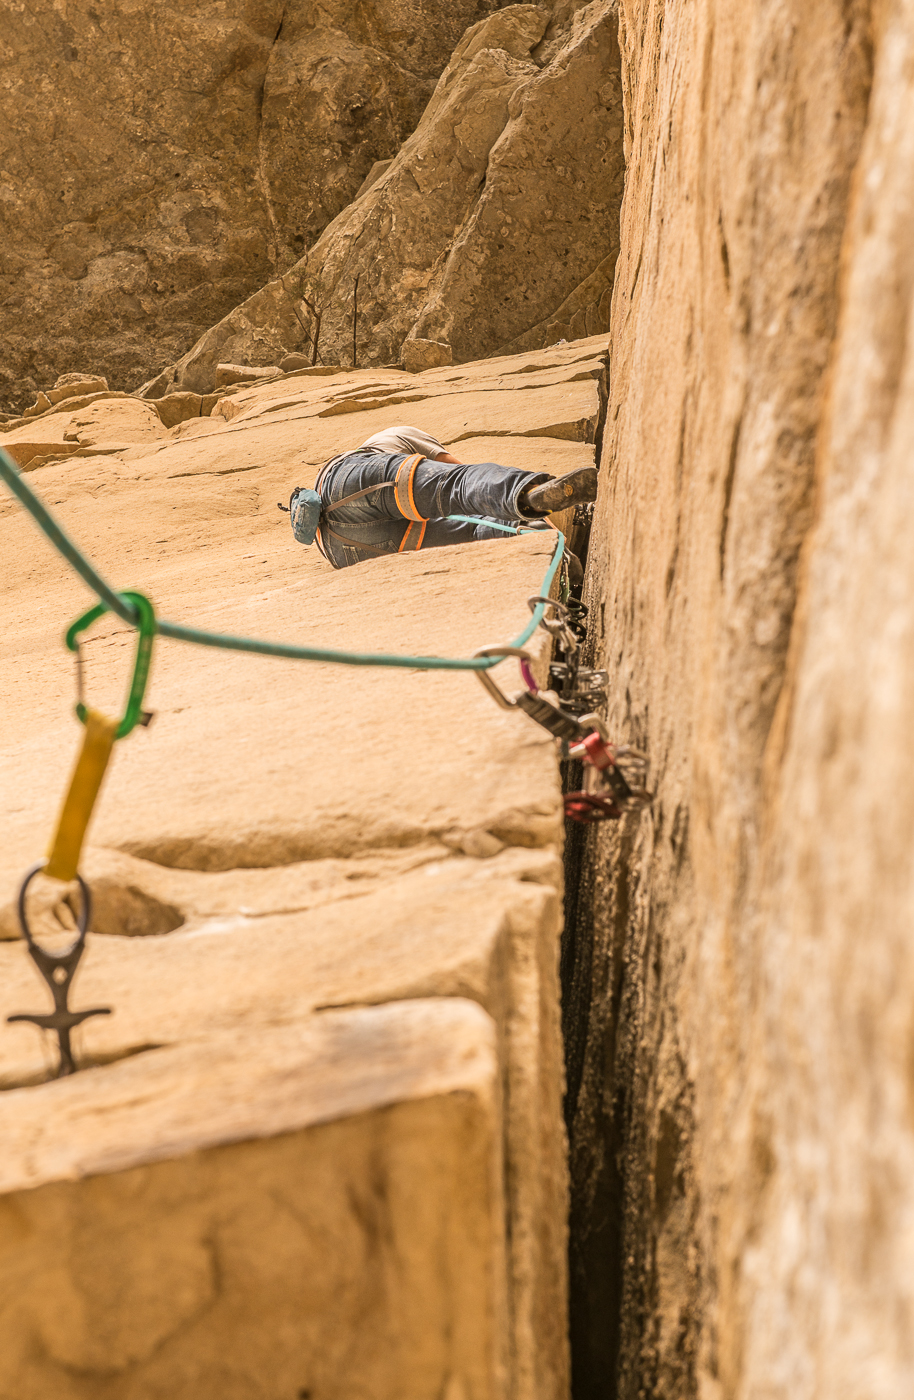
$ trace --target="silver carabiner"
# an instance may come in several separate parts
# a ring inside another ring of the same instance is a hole
[[[538,606],[551,607],[557,615],[551,618],[544,616],[540,621],[546,630],[554,634],[558,632],[566,621],[569,615],[569,610],[561,601],[541,595],[535,595],[528,598],[527,603],[533,613]]]
[[[611,744],[609,732],[605,723],[597,714],[592,712],[578,717],[581,726],[598,732],[602,741],[606,744]]]
[[[565,653],[576,653],[579,647],[578,640],[569,625],[570,611],[561,601],[540,595],[533,595],[527,601],[529,606],[534,613],[538,606],[551,607],[556,615],[552,617],[543,616],[540,624],[555,638],[559,641]]]
[[[517,707],[517,701],[508,698],[492,678],[488,669],[479,669],[474,673],[492,697],[503,709],[509,709]],[[495,656],[504,657],[512,656],[530,662],[534,660],[530,652],[523,648],[501,645],[494,645],[480,648],[473,654],[474,658]]]

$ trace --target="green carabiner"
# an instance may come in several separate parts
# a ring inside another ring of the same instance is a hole
[[[119,739],[130,733],[137,723],[149,723],[141,709],[148,678],[153,641],[156,630],[156,618],[152,603],[141,593],[126,591],[119,595],[134,605],[138,618],[138,642],[133,673],[124,714],[118,726],[115,737]],[[79,656],[79,634],[90,626],[109,609],[105,603],[99,603],[76,620],[66,632],[65,640],[68,648]],[[76,706],[77,716],[85,725],[87,710],[82,698],[80,669],[80,697]]]

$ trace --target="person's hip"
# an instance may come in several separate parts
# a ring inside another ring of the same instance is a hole
[[[323,556],[337,569],[372,558],[399,552],[409,523],[390,520],[381,520],[359,524],[352,523],[340,524],[322,517],[316,539]]]

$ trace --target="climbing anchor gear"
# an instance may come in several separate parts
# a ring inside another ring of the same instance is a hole
[[[127,592],[122,595],[136,607],[139,618],[138,644],[124,714],[120,720],[111,719],[85,704],[80,634],[109,609],[106,603],[100,603],[78,618],[65,633],[66,646],[77,655],[77,693],[76,714],[85,727],[83,743],[61,811],[45,871],[52,878],[69,881],[76,876],[82,844],[111,754],[114,742],[130,733],[137,724],[148,725],[153,715],[142,708],[149,671],[155,627],[155,614],[152,605],[141,593]]]
[[[69,989],[84,950],[91,905],[89,887],[77,871],[84,838],[116,740],[129,734],[138,724],[147,724],[153,716],[142,708],[149,672],[156,621],[153,606],[143,594],[127,591],[119,596],[135,608],[138,620],[137,650],[123,718],[112,719],[85,704],[80,635],[110,608],[103,601],[79,617],[68,629],[64,639],[77,658],[77,715],[85,728],[81,749],[67,791],[47,859],[37,863],[26,874],[19,895],[19,920],[30,956],[50,988],[54,999],[54,1011],[49,1014],[20,1014],[9,1017],[8,1021],[29,1021],[44,1029],[57,1030],[61,1055],[56,1078],[73,1074],[77,1068],[71,1045],[71,1030],[92,1015],[110,1014],[110,1007],[74,1012],[68,1006]],[[75,942],[63,953],[53,953],[36,943],[29,926],[25,899],[30,883],[40,873],[65,883],[77,880],[82,895]]]
[[[552,634],[562,653],[562,659],[551,662],[549,674],[552,687],[564,708],[574,713],[590,712],[606,703],[609,673],[582,666],[579,661],[580,646],[587,610],[580,604],[573,608],[565,603],[537,595],[528,599],[528,604],[532,609],[540,605],[551,607],[555,615],[543,617],[542,625]]]
[[[525,690],[512,698],[507,695],[488,672],[476,672],[482,685],[503,709],[521,709],[562,743],[563,757],[585,763],[588,787],[564,796],[565,817],[574,821],[588,823],[621,817],[625,811],[649,804],[652,796],[642,787],[647,765],[647,757],[629,746],[613,746],[604,723],[592,707],[594,699],[604,700],[607,674],[578,666],[579,640],[568,609],[563,603],[542,594],[528,599],[531,608],[544,608],[542,623],[562,648],[566,659],[560,674],[570,680],[571,696],[557,695],[558,704],[540,694],[531,664],[532,656],[521,646],[492,646],[481,648],[475,655],[496,658],[518,657]],[[557,667],[555,662],[550,667],[550,679],[554,679]]]
[[[72,1052],[71,1030],[90,1017],[111,1014],[111,1008],[105,1007],[72,1012],[68,1004],[69,991],[84,949],[90,914],[91,900],[89,888],[80,875],[75,876],[80,888],[81,904],[77,922],[77,938],[65,951],[56,953],[41,947],[36,941],[29,926],[26,908],[26,897],[30,883],[39,873],[48,869],[48,863],[40,861],[27,872],[19,893],[18,904],[19,921],[31,957],[51,992],[55,1010],[47,1014],[22,1013],[8,1016],[8,1022],[30,1022],[45,1030],[57,1031],[60,1058],[55,1078],[66,1077],[76,1072],[77,1066]]]
[[[527,599],[528,605],[533,612],[539,605],[546,609],[551,609],[554,615],[550,617],[544,613],[541,624],[556,640],[563,650],[577,650],[578,640],[569,624],[569,608],[563,603],[545,595],[535,595]]]
[[[50,877],[67,882],[76,877],[83,841],[117,736],[118,721],[109,718],[92,709],[84,710],[85,731],[81,748],[61,811],[44,872]]]
[[[596,714],[582,716],[581,725],[592,726],[591,731],[582,741],[569,749],[569,757],[584,762],[588,783],[584,790],[565,794],[565,815],[574,821],[593,822],[621,816],[625,810],[637,809],[649,804],[653,797],[643,786],[647,765],[646,755],[628,745],[616,746],[610,742],[606,726]],[[593,779],[603,787],[590,785]]]
[[[503,692],[490,674],[479,670],[476,675],[484,687],[502,708],[509,709],[519,708],[552,734],[555,738],[569,742],[583,739],[589,731],[583,728],[575,717],[566,713],[542,697],[526,689],[512,699]],[[495,645],[481,648],[473,655],[480,657],[518,657],[522,664],[522,674],[527,671],[532,658],[529,652],[514,646]]]
[[[622,809],[610,798],[595,792],[578,791],[566,794],[564,798],[564,814],[566,819],[585,824],[590,824],[609,819],[619,819],[623,814]]]

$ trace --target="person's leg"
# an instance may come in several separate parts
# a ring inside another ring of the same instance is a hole
[[[507,536],[499,526],[525,522],[535,524],[545,511],[525,511],[523,502],[530,491],[547,490],[561,483],[547,473],[531,472],[494,463],[454,464],[401,455],[353,453],[341,459],[321,481],[320,491],[325,509],[320,532],[320,543],[331,563],[338,569],[377,555]],[[483,519],[465,522],[446,517],[468,515]]]
[[[519,524],[523,530],[532,529],[549,529],[541,520],[533,520],[525,522],[480,518],[478,524],[450,519],[431,519],[427,524],[422,543],[422,548],[438,547],[451,544],[496,539],[507,539],[515,535]],[[502,526],[510,526],[510,529],[498,528]]]
[[[334,568],[343,568],[372,557],[425,547],[504,537],[505,532],[492,525],[441,519],[417,521],[402,514],[399,507],[396,488],[398,473],[403,464],[413,460],[401,454],[392,455],[352,453],[342,459],[321,479],[320,492],[324,508],[319,535],[319,545]],[[406,488],[409,476],[400,471],[400,486]]]
[[[531,472],[491,462],[453,465],[424,459],[410,473],[407,494],[419,515],[427,519],[437,519],[460,514],[487,517],[500,521],[518,521],[526,518],[518,499],[527,489],[550,481],[549,473]]]
[[[532,472],[495,463],[455,464],[396,454],[351,453],[335,465],[321,484],[321,494],[329,515],[338,522],[354,524],[384,519],[422,521],[464,514],[509,521],[533,519],[582,500],[593,500],[596,493],[596,471],[590,467],[554,479],[548,472]]]
[[[464,514],[514,521],[540,518],[553,511],[596,499],[597,475],[594,467],[580,468],[556,479],[546,472],[532,472],[495,463],[458,464],[424,459],[416,463],[407,459],[396,469],[396,497],[398,507],[408,519],[429,519]]]
[[[524,488],[550,480],[547,473],[532,473],[491,463],[454,465],[398,454],[351,453],[340,460],[322,480],[320,492],[327,517],[336,523],[353,525],[382,520],[431,520],[457,514],[485,516],[500,520],[519,520],[515,499]]]

